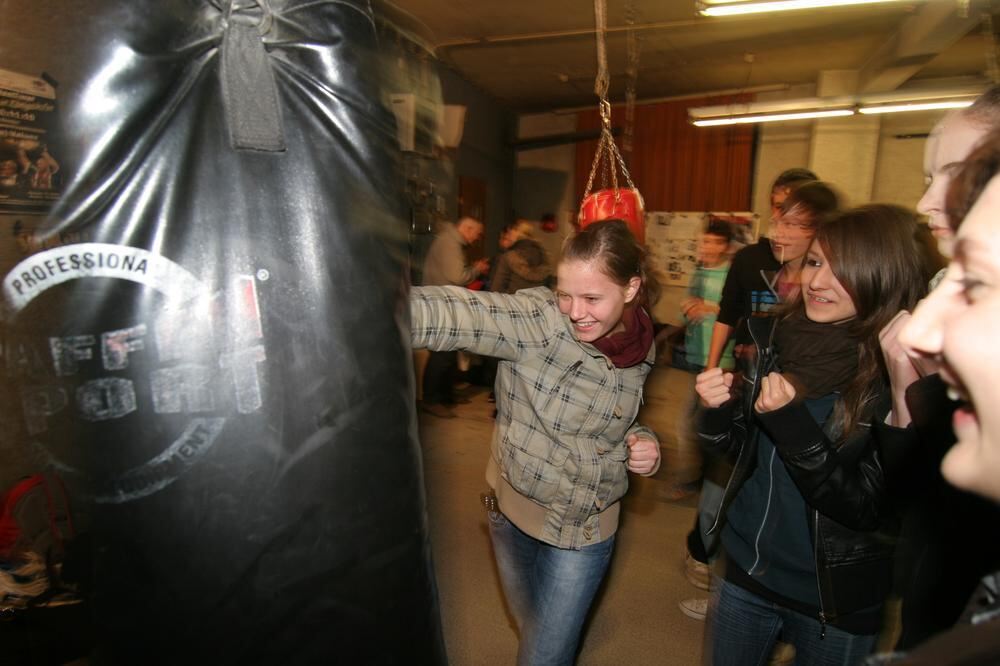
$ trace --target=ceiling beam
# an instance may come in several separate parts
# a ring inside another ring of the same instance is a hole
[[[442,42],[435,45],[438,50],[452,50],[460,48],[473,48],[522,42],[545,41],[574,38],[594,35],[597,31],[595,26],[585,28],[556,30],[498,35],[461,39]],[[664,31],[684,29],[695,29],[706,24],[703,18],[693,18],[692,19],[637,23],[630,25],[610,26],[606,27],[606,34],[612,34],[631,31],[639,32],[652,31]]]
[[[893,91],[911,78],[939,54],[949,48],[979,24],[980,17],[960,17],[958,2],[928,2],[902,22],[897,32],[876,51],[859,73],[859,93]]]
[[[594,130],[541,136],[518,140],[508,143],[515,151],[528,150],[591,140],[600,138],[602,133],[601,129]],[[619,137],[623,132],[623,128],[616,126],[611,129],[612,136]]]

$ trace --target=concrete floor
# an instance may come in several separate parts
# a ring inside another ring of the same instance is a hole
[[[614,559],[603,589],[593,609],[578,661],[580,665],[691,665],[700,663],[703,624],[680,613],[677,604],[684,598],[706,594],[688,584],[684,575],[685,536],[694,520],[696,497],[672,503],[664,498],[670,473],[691,460],[677,449],[676,426],[692,386],[691,376],[676,369],[657,369],[647,386],[645,407],[640,418],[659,432],[666,463],[656,477],[645,479],[632,476],[632,487],[623,502],[624,512]],[[453,666],[514,664],[517,642],[513,624],[506,612],[491,551],[485,514],[478,497],[486,488],[484,476],[493,422],[485,388],[472,391],[470,403],[457,406],[458,419],[443,419],[421,413],[420,420],[432,544],[440,596],[443,626],[450,662]]]

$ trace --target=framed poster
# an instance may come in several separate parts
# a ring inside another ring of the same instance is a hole
[[[63,178],[58,143],[54,136],[56,100],[55,88],[45,79],[0,69],[0,213],[45,212],[60,195]]]

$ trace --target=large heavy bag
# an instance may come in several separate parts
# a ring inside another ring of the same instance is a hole
[[[63,195],[38,223],[30,254],[4,277],[3,357],[7,416],[3,450],[24,456],[17,465],[58,468],[78,509],[77,527],[93,537],[93,575],[88,596],[96,644],[93,664],[333,664],[442,663],[444,656],[429,550],[420,455],[416,444],[405,293],[407,234],[393,118],[381,102],[378,43],[370,2],[363,0],[97,0],[85,2],[4,3],[0,66],[54,82],[57,126],[49,128],[47,151],[58,165]]]

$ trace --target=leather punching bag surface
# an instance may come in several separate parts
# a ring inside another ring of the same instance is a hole
[[[428,541],[404,302],[407,241],[392,115],[380,101],[378,43],[370,3],[363,0],[130,0],[71,3],[5,3],[0,68],[46,72],[55,87],[62,195],[38,220],[38,245],[4,276],[3,363],[6,455],[15,450],[32,466],[60,473],[94,545],[87,599],[95,643],[94,664],[327,664],[442,663],[444,658]]]

